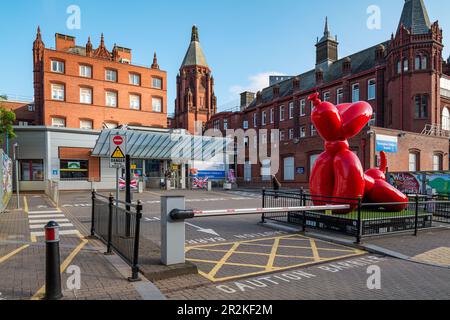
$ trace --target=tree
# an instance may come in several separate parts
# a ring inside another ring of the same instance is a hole
[[[14,132],[13,126],[16,120],[16,116],[14,112],[6,109],[2,106],[0,104],[0,139],[2,146],[4,143],[6,138],[8,140],[16,137],[16,134]]]

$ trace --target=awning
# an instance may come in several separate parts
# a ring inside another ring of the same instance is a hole
[[[125,135],[127,139],[127,153],[132,159],[155,160],[166,160],[181,161],[185,162],[194,160],[199,161],[208,161],[220,154],[226,154],[228,145],[232,141],[231,139],[203,136],[193,136],[189,134],[185,134],[166,132],[158,132],[110,129],[110,130],[102,130],[91,156],[106,158],[110,158],[110,135]]]

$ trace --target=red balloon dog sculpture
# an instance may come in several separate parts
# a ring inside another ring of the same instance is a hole
[[[357,135],[371,119],[373,110],[369,103],[363,102],[343,104],[336,106],[328,102],[322,102],[319,98],[319,94],[315,93],[308,98],[313,104],[315,108],[312,112],[312,121],[316,129],[325,141],[325,150],[316,161],[310,178],[310,189],[315,205],[325,204],[327,200],[349,203],[352,211],[356,206],[355,198],[362,198],[365,203],[374,203],[376,207],[382,208],[388,211],[400,211],[406,208],[408,200],[405,195],[386,182],[385,175],[387,165],[385,152],[381,152],[381,164],[380,169],[371,169],[364,173],[360,160],[349,148],[348,139]],[[377,205],[381,203],[402,203],[399,205]],[[350,211],[342,211],[338,213],[347,213]]]

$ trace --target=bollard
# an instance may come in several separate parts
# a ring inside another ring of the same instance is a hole
[[[170,213],[175,209],[185,210],[185,196],[162,196],[161,199],[161,260],[163,264],[167,266],[185,263],[185,224],[183,220],[179,221],[173,221],[170,217]]]
[[[46,266],[45,270],[46,274],[45,291],[45,300],[57,300],[62,298],[61,278],[60,265],[59,234],[59,230],[60,226],[55,221],[50,221],[45,227],[46,255]]]

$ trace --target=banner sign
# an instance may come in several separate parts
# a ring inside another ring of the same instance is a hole
[[[222,180],[226,179],[226,172],[224,163],[214,162],[205,162],[195,161],[190,172],[191,176],[194,177],[206,178],[213,179]]]

